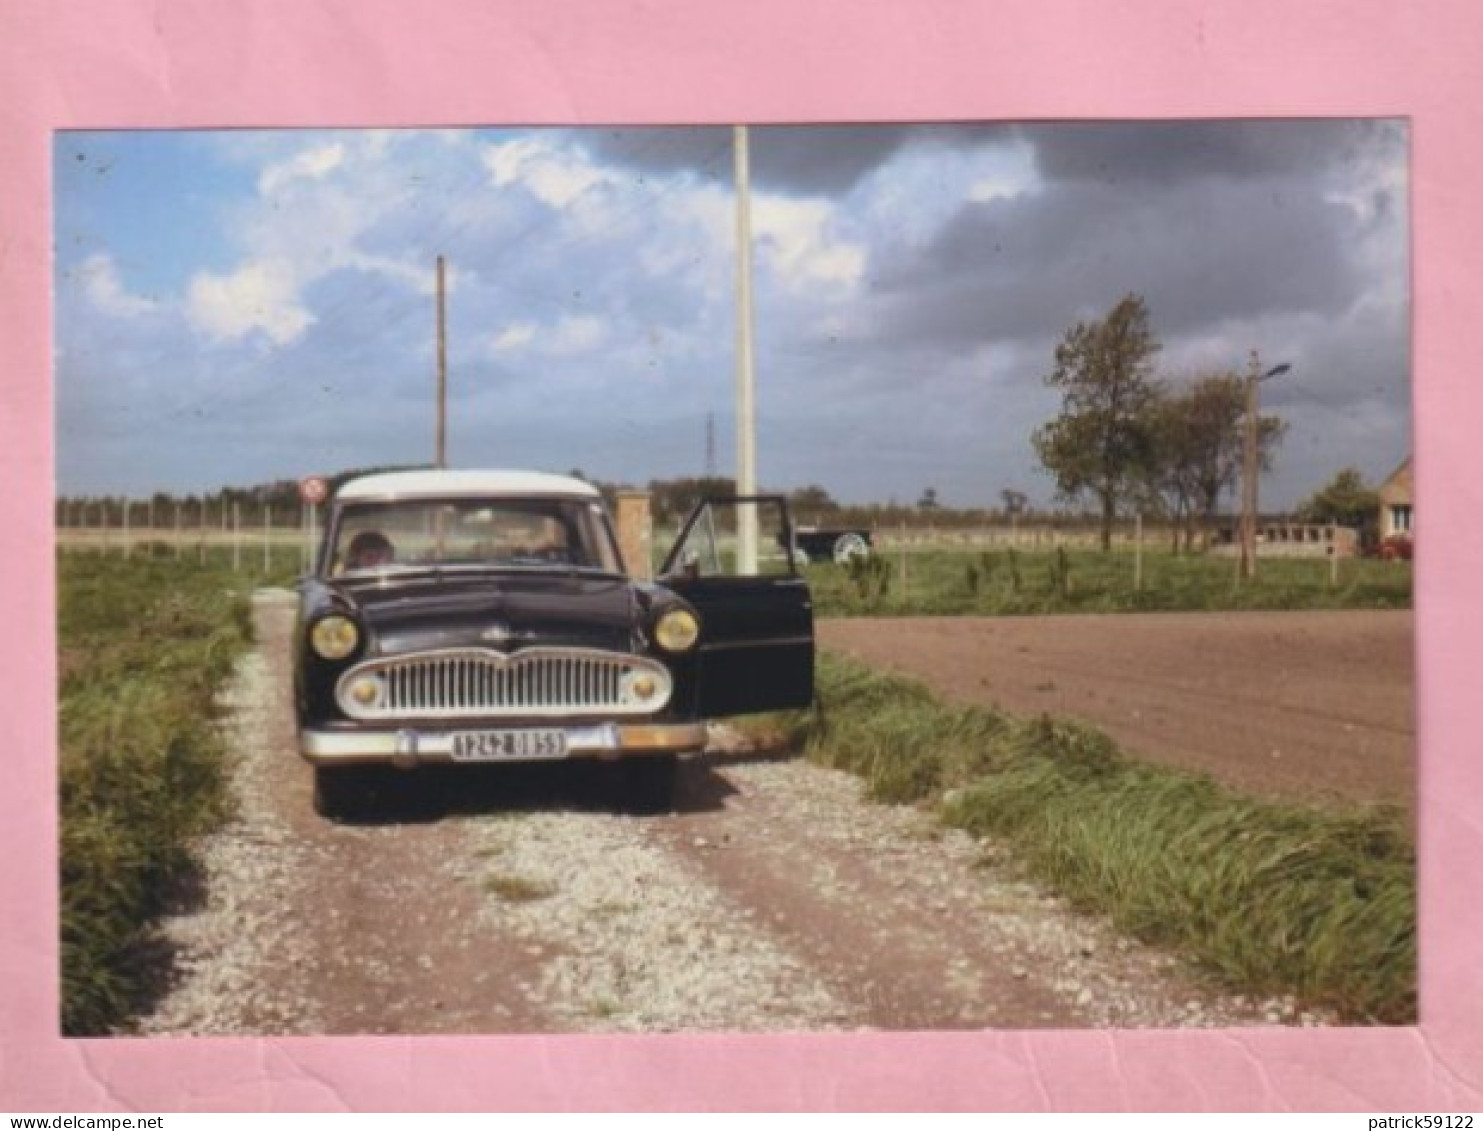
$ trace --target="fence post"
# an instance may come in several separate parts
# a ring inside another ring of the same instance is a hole
[[[272,511],[271,504],[265,504],[264,511],[264,577],[271,573],[271,517]]]
[[[125,498],[122,505],[122,525],[121,536],[124,556],[127,558],[132,556],[132,544],[130,538],[130,514],[129,516],[130,506],[129,500]]]
[[[1135,591],[1141,591],[1143,580],[1143,517],[1140,510],[1135,517],[1135,570],[1134,585]]]
[[[232,568],[234,573],[240,571],[241,563],[241,536],[240,503],[235,501],[232,506]]]
[[[182,557],[182,509],[181,504],[177,502],[175,505],[175,532],[174,543],[175,557],[177,561]]]
[[[901,593],[900,598],[904,603],[908,597],[908,580],[906,538],[906,524],[904,519],[901,524],[900,574]]]

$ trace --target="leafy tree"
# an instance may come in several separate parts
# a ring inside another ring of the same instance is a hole
[[[790,507],[797,511],[809,510],[814,511],[830,511],[838,509],[838,504],[824,487],[816,484],[811,484],[804,487],[795,489],[788,496]]]
[[[1204,375],[1188,390],[1178,393],[1161,392],[1150,407],[1149,422],[1155,454],[1151,484],[1173,521],[1176,551],[1182,533],[1186,549],[1191,546],[1197,519],[1208,530],[1218,512],[1222,495],[1236,489],[1242,469],[1244,447],[1245,381],[1239,375],[1227,372]],[[1258,450],[1261,467],[1268,468],[1287,426],[1277,417],[1264,416],[1258,425]]]
[[[1299,505],[1297,513],[1303,522],[1327,524],[1331,523],[1357,529],[1365,541],[1373,541],[1378,532],[1379,498],[1377,490],[1367,486],[1361,473],[1352,466],[1340,471],[1311,497]]]
[[[1129,293],[1101,321],[1074,325],[1056,348],[1054,368],[1044,381],[1062,392],[1061,415],[1035,432],[1032,441],[1043,466],[1054,476],[1059,497],[1072,502],[1091,496],[1100,510],[1100,542],[1103,550],[1110,550],[1112,527],[1120,507],[1146,487],[1155,457],[1147,412],[1158,393],[1152,377],[1152,359],[1161,347],[1150,328],[1147,306],[1141,296]]]

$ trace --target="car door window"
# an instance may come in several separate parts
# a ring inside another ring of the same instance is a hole
[[[791,534],[782,500],[771,498],[709,501],[692,518],[669,558],[668,572],[690,577],[723,578],[786,576],[795,572],[791,549]]]

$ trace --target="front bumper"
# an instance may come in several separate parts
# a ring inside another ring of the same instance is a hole
[[[301,729],[298,742],[302,757],[314,766],[382,763],[408,768],[424,763],[450,763],[455,761],[452,753],[453,731],[410,727],[393,730],[339,729]],[[704,722],[633,724],[606,723],[560,727],[566,734],[566,758],[596,758],[604,760],[700,751],[706,746],[707,732]],[[520,761],[512,757],[501,761]]]

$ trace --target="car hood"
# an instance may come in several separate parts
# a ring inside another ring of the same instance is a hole
[[[622,651],[634,650],[638,610],[633,586],[622,578],[569,575],[490,573],[464,577],[425,575],[339,581],[336,586],[359,611],[370,632],[372,654],[393,655],[429,649],[472,646],[510,650],[537,645],[597,648]]]

